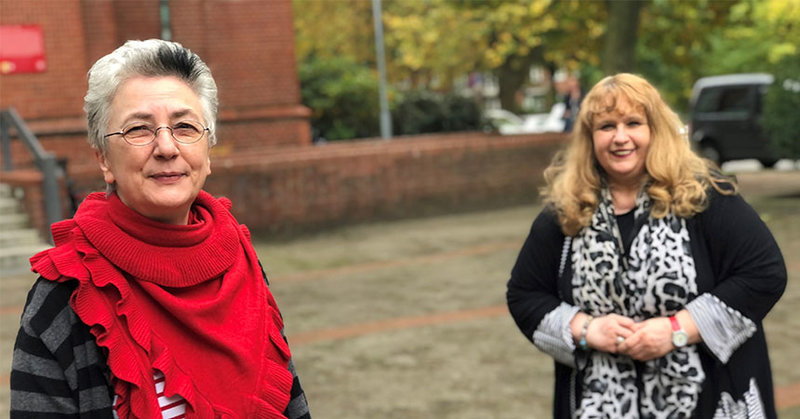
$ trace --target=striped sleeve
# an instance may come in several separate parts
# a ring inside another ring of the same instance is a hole
[[[11,391],[10,418],[74,418],[111,417],[111,400],[103,360],[89,330],[77,317],[69,305],[69,299],[73,289],[67,284],[49,281],[39,278],[28,295],[14,349],[10,382]]]
[[[754,322],[746,317],[741,313],[728,306],[714,295],[705,293],[688,303],[686,307],[695,323],[704,342],[711,352],[715,356],[723,363],[727,363],[734,351],[756,332],[756,327]]]
[[[306,397],[299,380],[292,360],[289,361],[289,369],[293,376],[293,383],[291,391],[291,398],[284,413],[285,416],[289,419],[311,419],[311,417]]]
[[[301,385],[292,359],[290,358],[288,368],[293,377],[293,382],[290,396],[290,400],[283,414],[289,419],[311,419],[308,403],[303,389]],[[269,288],[269,282],[263,266],[260,261],[258,261],[263,278]],[[281,335],[288,345],[288,341],[285,336],[284,329],[281,329]]]
[[[574,355],[575,347],[569,325],[572,319],[579,310],[579,308],[562,302],[557,308],[546,314],[533,334],[533,342],[535,346],[545,353],[551,356],[557,361],[568,366],[575,367],[575,362]]]

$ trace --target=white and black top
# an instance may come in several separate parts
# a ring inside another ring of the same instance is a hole
[[[590,227],[582,229],[575,237],[565,237],[552,210],[546,208],[536,219],[511,274],[507,295],[510,312],[526,337],[556,361],[556,391],[553,417],[698,417],[775,417],[770,368],[761,320],[781,296],[786,284],[786,270],[781,253],[766,225],[740,196],[726,196],[711,190],[709,209],[689,219],[670,216],[658,220],[649,216],[649,198],[642,193],[631,213],[615,216],[607,194],[595,214]],[[671,315],[685,307],[691,313],[704,342],[678,349],[657,360],[642,363],[620,355],[576,349],[568,325],[577,310],[597,316],[615,312],[638,320]]]

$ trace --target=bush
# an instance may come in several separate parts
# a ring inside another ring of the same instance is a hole
[[[337,140],[380,136],[377,80],[370,68],[347,58],[313,59],[299,66],[302,102],[312,110],[311,122],[315,139]],[[419,91],[405,94],[392,111],[393,133],[397,135],[409,135],[450,131],[478,130],[481,126],[481,112],[479,106],[471,99],[451,94],[440,95]]]
[[[406,93],[392,112],[393,130],[397,135],[410,135],[426,133],[465,131],[470,130],[479,130],[481,126],[481,110],[474,100],[452,94],[440,95],[422,91]]]
[[[763,124],[768,133],[772,146],[779,156],[794,159],[800,158],[800,124],[797,119],[797,114],[800,107],[800,56],[792,55],[785,58],[777,65],[774,72],[775,80],[765,97]]]
[[[442,129],[443,109],[437,98],[432,94],[420,91],[405,94],[392,112],[393,128],[394,133],[401,135],[410,135],[434,132],[440,132]]]
[[[464,131],[479,130],[482,125],[482,114],[481,109],[475,100],[461,96],[451,94],[444,97],[442,102],[445,113],[443,120],[443,127],[444,131]]]
[[[369,67],[361,65],[350,59],[344,58],[335,58],[331,59],[314,59],[299,66],[302,102],[312,110],[311,123],[316,137],[333,140],[379,136],[379,114],[377,81]]]

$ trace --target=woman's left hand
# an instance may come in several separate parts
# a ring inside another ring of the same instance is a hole
[[[647,320],[637,323],[633,327],[634,333],[620,342],[617,348],[617,353],[626,355],[636,360],[642,361],[646,361],[664,356],[673,349],[672,338],[672,331],[670,320],[665,317],[660,317]]]

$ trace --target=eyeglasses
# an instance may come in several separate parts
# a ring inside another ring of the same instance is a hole
[[[191,121],[181,121],[171,126],[162,126],[154,129],[151,125],[140,122],[136,122],[125,126],[122,130],[104,135],[103,139],[116,135],[120,135],[129,144],[135,146],[145,146],[151,144],[154,140],[159,130],[164,129],[168,129],[173,139],[181,144],[192,144],[197,142],[204,136],[206,132],[210,132],[209,128],[202,126],[199,122]]]

